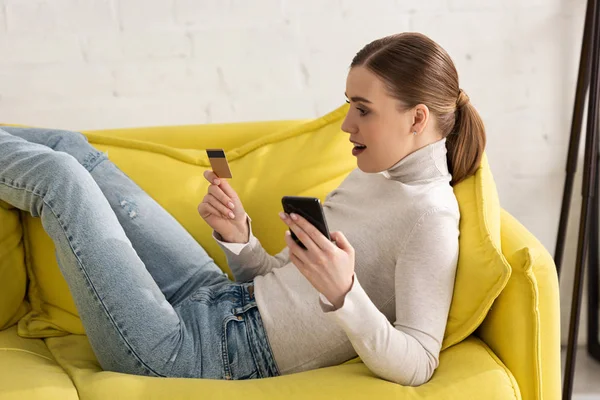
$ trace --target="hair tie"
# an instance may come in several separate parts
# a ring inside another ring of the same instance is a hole
[[[461,89],[459,89],[459,92],[458,97],[456,102],[456,106],[457,108],[461,108],[467,104],[470,100],[468,95]]]

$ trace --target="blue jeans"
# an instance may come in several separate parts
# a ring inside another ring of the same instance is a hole
[[[177,221],[99,151],[93,148],[81,133],[54,130],[2,127],[0,131],[0,199],[41,219],[44,229],[54,242],[58,264],[68,284],[92,347],[103,369],[130,374],[167,377],[189,377],[219,379],[244,379],[268,377],[279,375],[254,296],[253,283],[237,283],[230,281],[203,249]]]

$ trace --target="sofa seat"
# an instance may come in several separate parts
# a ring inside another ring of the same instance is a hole
[[[42,339],[24,339],[17,335],[17,326],[0,331],[0,388],[2,388],[0,396],[1,400],[11,400],[34,399],[39,400],[50,399],[73,400],[78,399],[78,393],[69,376],[54,358]]]
[[[441,353],[440,366],[429,383],[419,387],[406,387],[382,380],[371,373],[363,363],[355,362],[328,368],[272,378],[247,381],[228,381],[179,378],[163,378],[145,377],[102,371],[95,358],[86,336],[79,335],[45,339],[48,347],[54,357],[72,378],[82,400],[123,399],[191,399],[204,398],[230,400],[235,398],[254,399],[272,398],[293,399],[351,399],[378,398],[412,400],[438,399],[521,399],[518,387],[511,373],[481,340],[473,336]]]

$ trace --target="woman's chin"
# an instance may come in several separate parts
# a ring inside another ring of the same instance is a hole
[[[357,161],[357,166],[362,172],[367,173],[377,173],[383,171],[383,169],[377,168],[364,162],[363,160],[359,159]]]

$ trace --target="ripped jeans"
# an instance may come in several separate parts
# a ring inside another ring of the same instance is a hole
[[[58,264],[67,282],[92,347],[102,368],[110,371],[149,376],[225,379],[245,379],[275,376],[279,374],[254,297],[252,282],[240,283],[231,282],[205,251],[176,220],[109,160],[105,154],[93,148],[81,133],[54,130],[0,127],[0,199],[41,219],[44,229],[54,242]]]

